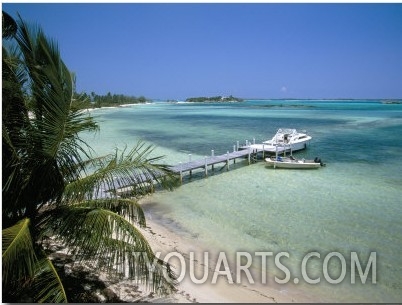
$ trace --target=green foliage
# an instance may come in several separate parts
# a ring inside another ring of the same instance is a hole
[[[150,101],[143,96],[138,97],[132,96],[128,96],[120,94],[111,94],[110,92],[106,95],[99,95],[93,92],[90,95],[84,92],[80,94],[75,93],[74,98],[75,101],[83,100],[85,102],[80,104],[77,103],[77,107],[81,109],[88,108],[114,107],[122,105],[133,104],[137,104],[149,102]]]
[[[198,97],[188,98],[187,97],[186,102],[200,103],[207,102],[231,102],[236,101],[234,102],[239,102],[243,101],[242,99],[234,97],[231,95],[228,97],[217,96],[211,97]]]
[[[42,258],[39,262],[36,267],[37,267],[30,289],[36,291],[36,294],[33,301],[37,302],[42,303],[50,301],[56,303],[63,303],[67,302],[67,296],[65,291],[63,285],[62,281],[52,262],[43,253]]]
[[[25,218],[14,225],[2,230],[2,267],[3,281],[10,282],[16,282],[25,277],[26,276],[33,276],[34,272],[34,267],[38,260],[35,253],[34,246],[30,230],[30,219]]]
[[[3,29],[2,33],[2,37],[5,38],[10,38],[14,36],[17,30],[17,25],[15,21],[10,15],[3,11],[2,14],[2,29]]]
[[[62,60],[56,43],[46,37],[38,26],[30,26],[21,19],[17,21],[17,31],[11,35],[17,47],[13,49],[3,48],[3,94],[2,113],[3,216],[2,229],[3,255],[3,301],[14,302],[25,300],[40,302],[67,302],[62,280],[47,255],[45,240],[50,236],[74,253],[78,263],[91,260],[99,270],[123,276],[127,268],[132,279],[145,283],[156,292],[168,292],[174,289],[174,275],[169,266],[155,258],[149,245],[136,226],[145,226],[145,218],[142,210],[134,198],[123,199],[116,196],[119,185],[131,186],[135,197],[152,191],[142,186],[155,182],[172,189],[174,175],[166,166],[158,163],[162,157],[153,157],[151,146],[140,143],[131,150],[116,151],[106,156],[93,157],[91,149],[80,137],[81,132],[98,131],[98,125],[88,113],[79,110],[87,101],[87,97],[74,95],[75,77],[68,69]],[[144,253],[150,260],[143,260],[136,252]],[[156,266],[149,264],[155,260]]]
[[[29,294],[32,289],[38,292],[33,300],[40,302],[49,301],[61,303],[67,301],[67,297],[64,291],[61,281],[50,260],[44,256],[42,252],[35,249],[34,241],[30,231],[31,227],[31,222],[27,217],[13,226],[2,230],[2,258],[3,288],[6,282],[8,298],[15,298],[18,302],[18,294]]]

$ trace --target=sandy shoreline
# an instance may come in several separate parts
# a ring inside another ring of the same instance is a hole
[[[198,236],[181,228],[166,224],[166,220],[154,212],[159,208],[153,201],[151,195],[139,200],[146,215],[147,226],[139,229],[150,245],[154,253],[160,252],[159,258],[166,260],[167,254],[172,256],[167,260],[179,277],[183,275],[177,287],[177,292],[167,296],[159,296],[151,291],[144,285],[132,280],[112,277],[106,273],[95,269],[90,261],[78,265],[74,264],[74,258],[65,247],[54,240],[50,239],[48,247],[53,252],[51,256],[53,263],[64,270],[63,277],[73,284],[74,288],[69,287],[69,292],[77,295],[80,302],[84,299],[88,302],[113,302],[194,303],[233,303],[237,302],[246,303],[309,303],[325,301],[289,285],[280,285],[269,280],[266,285],[257,280],[256,273],[250,268],[255,283],[251,284],[242,276],[241,283],[236,283],[236,270],[228,252],[227,261],[233,283],[228,283],[228,276],[223,274],[225,265],[221,260],[218,265],[218,254],[214,248],[199,240]],[[208,276],[201,284],[194,283],[190,274],[194,274],[195,279],[201,281],[207,272]],[[189,256],[193,253],[195,259],[191,264]],[[80,292],[74,285],[81,282]],[[194,272],[190,272],[189,267],[194,265]],[[209,253],[207,259],[203,256],[205,252]],[[178,257],[182,258],[181,262]]]
[[[81,109],[82,113],[91,112],[99,110],[115,109],[120,108],[126,108],[133,107],[141,105],[150,105],[154,103],[148,102],[145,103],[125,104],[123,104],[116,106],[103,106],[99,108],[86,108],[82,110]]]
[[[212,284],[210,280],[213,275],[217,260],[217,256],[209,257],[209,279],[202,284],[196,284],[190,279],[189,272],[186,270],[184,279],[179,283],[178,292],[170,296],[166,301],[171,302],[197,302],[208,303],[212,302],[231,303],[237,302],[252,303],[279,303],[302,302],[320,302],[312,296],[307,296],[301,293],[296,290],[289,292],[289,287],[282,287],[278,285],[268,284],[250,284],[246,281],[239,284],[235,283],[229,284],[226,276],[219,275],[216,284]],[[184,258],[188,270],[189,262],[189,252],[195,252],[196,263],[194,264],[196,278],[201,279],[205,271],[204,266],[205,261],[203,255],[204,251],[212,252],[208,248],[197,240],[197,238],[185,233],[179,234],[164,226],[160,219],[152,215],[151,209],[147,207],[147,199],[140,200],[145,212],[147,223],[147,227],[141,231],[150,244],[154,252],[161,252],[160,258],[164,258],[169,253],[177,252]],[[181,272],[181,264],[175,255],[169,261],[176,269],[177,273]]]

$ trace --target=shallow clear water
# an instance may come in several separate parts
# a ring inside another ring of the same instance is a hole
[[[328,166],[317,170],[286,170],[266,168],[263,162],[242,166],[240,161],[227,172],[218,165],[207,179],[202,179],[203,171],[195,172],[191,183],[186,183],[173,192],[158,192],[150,198],[157,203],[151,212],[168,226],[178,231],[178,227],[214,248],[232,252],[241,250],[252,252],[256,251],[289,252],[291,257],[283,263],[291,270],[292,278],[299,277],[301,260],[306,253],[313,251],[321,252],[321,263],[328,252],[341,252],[350,268],[350,251],[356,251],[363,261],[373,251],[377,252],[377,284],[350,284],[350,271],[341,284],[331,285],[322,281],[318,285],[298,284],[298,288],[326,301],[371,302],[396,302],[402,300],[402,207],[401,203],[402,191],[402,105],[382,104],[378,101],[333,101],[265,100],[240,103],[210,104],[177,104],[157,103],[126,108],[102,109],[93,112],[101,122],[101,131],[96,137],[87,138],[99,154],[109,152],[115,147],[132,146],[140,138],[157,146],[156,154],[166,155],[165,162],[171,164],[188,161],[190,152],[193,160],[210,155],[213,148],[216,155],[232,151],[236,141],[255,140],[259,142],[271,138],[278,128],[285,127],[307,130],[313,139],[307,151],[295,153],[300,157],[320,157]],[[315,260],[309,265],[314,275],[319,265]],[[334,263],[331,270],[337,275],[339,264]],[[271,270],[283,279],[284,274],[277,270]]]

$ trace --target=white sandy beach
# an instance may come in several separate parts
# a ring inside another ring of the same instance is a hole
[[[103,106],[99,108],[87,108],[82,110],[83,113],[90,112],[98,110],[114,109],[121,108],[133,107],[143,105],[149,105],[153,103],[149,102],[145,102],[147,103],[143,103],[127,104],[123,104],[116,106]]]
[[[288,287],[275,286],[271,283],[268,285],[243,283],[239,284],[229,284],[225,276],[220,275],[216,284],[212,284],[210,280],[214,272],[217,257],[209,258],[209,271],[210,276],[206,282],[202,284],[194,284],[191,280],[187,270],[184,278],[179,284],[177,293],[176,293],[164,300],[170,302],[196,302],[209,303],[213,302],[232,303],[236,302],[249,303],[279,303],[302,302],[320,302],[312,296],[307,296],[295,290],[290,292]],[[147,219],[147,228],[142,230],[142,232],[149,242],[154,252],[161,252],[161,258],[165,258],[166,254],[175,252],[181,254],[184,258],[186,262],[186,268],[189,264],[189,252],[195,252],[195,258],[204,261],[202,253],[206,251],[211,252],[194,237],[184,234],[178,234],[165,227],[150,215],[144,206]],[[195,266],[197,278],[200,279],[204,273],[204,265],[197,260]],[[172,257],[169,261],[175,268],[177,274],[181,272],[180,261]]]

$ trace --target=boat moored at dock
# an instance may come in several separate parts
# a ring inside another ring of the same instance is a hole
[[[316,169],[321,167],[326,165],[318,158],[313,159],[315,160],[297,159],[292,156],[286,157],[275,156],[271,156],[273,157],[267,158],[265,160],[267,165],[276,168],[300,169]]]
[[[301,150],[306,149],[312,137],[305,132],[299,132],[295,129],[287,128],[280,128],[272,138],[259,144],[254,143],[246,146],[239,147],[239,151],[240,150],[251,148],[251,150],[262,151],[269,154],[283,153],[288,152],[293,152]]]

